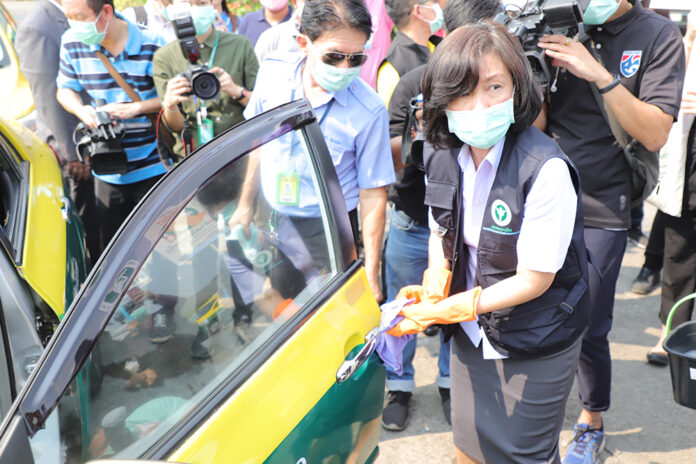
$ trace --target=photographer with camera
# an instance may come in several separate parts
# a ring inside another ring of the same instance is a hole
[[[162,122],[176,137],[174,151],[177,156],[184,156],[223,132],[244,120],[242,112],[249,100],[258,69],[258,62],[251,44],[246,37],[214,29],[215,15],[211,0],[175,0],[167,10],[167,15],[174,25],[179,40],[168,44],[156,52],[153,60],[154,80],[163,108]]]
[[[605,441],[602,414],[610,407],[611,363],[608,336],[611,327],[616,283],[625,249],[634,189],[638,184],[629,161],[638,157],[638,148],[656,152],[663,146],[679,110],[685,70],[684,50],[679,30],[671,21],[643,8],[638,0],[633,5],[627,0],[590,0],[583,14],[588,39],[572,40],[561,35],[546,35],[539,42],[557,72],[556,92],[550,91],[541,122],[578,169],[581,180],[586,244],[596,262],[589,270],[591,298],[588,329],[584,335],[578,371],[578,384],[582,411],[575,427],[575,435],[564,459],[565,464],[598,462]],[[616,120],[622,131],[643,146],[630,151],[630,144],[618,143],[614,133],[620,133],[611,119]]]
[[[87,152],[95,179],[95,193],[100,218],[102,251],[129,213],[165,171],[158,155],[156,136],[147,116],[158,112],[160,108],[152,78],[152,55],[164,43],[160,37],[129,22],[114,10],[113,0],[64,0],[63,5],[70,27],[63,36],[60,53],[60,65],[57,81],[57,99],[67,111],[77,116],[87,128],[91,128],[97,140],[86,147],[108,146],[107,152]],[[80,94],[84,89],[93,101],[105,101],[103,106],[95,107],[83,104]],[[111,124],[116,124],[126,132],[106,141],[106,135],[114,130]],[[127,125],[139,126],[138,130],[129,133]],[[99,140],[98,132],[105,136],[105,140]]]

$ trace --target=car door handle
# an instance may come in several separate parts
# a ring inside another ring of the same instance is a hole
[[[69,199],[67,197],[63,196],[62,198],[61,196],[61,211],[62,217],[65,221],[69,221],[71,214],[71,203]]]
[[[339,384],[349,379],[369,358],[371,354],[375,351],[377,340],[377,336],[380,328],[376,327],[365,336],[365,344],[355,357],[342,363],[336,374],[336,380]]]

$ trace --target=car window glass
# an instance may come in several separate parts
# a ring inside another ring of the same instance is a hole
[[[301,318],[292,318],[337,272],[335,244],[304,134],[299,130],[278,137],[248,155],[228,165],[206,182],[176,216],[141,268],[123,274],[133,281],[120,292],[105,296],[105,300],[120,301],[86,363],[62,397],[46,426],[30,440],[36,463],[74,463],[99,458],[137,458],[207,397],[226,379],[246,363],[286,325]]]

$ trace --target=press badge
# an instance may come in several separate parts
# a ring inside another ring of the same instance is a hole
[[[276,202],[281,205],[296,206],[299,204],[299,175],[294,172],[283,172],[278,174],[277,181],[277,189]]]
[[[204,119],[200,119],[198,124],[199,144],[202,146],[210,141],[214,138],[213,127],[213,123],[210,119],[206,118]]]

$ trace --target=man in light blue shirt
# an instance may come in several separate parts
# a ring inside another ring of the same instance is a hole
[[[378,95],[363,81],[356,78],[343,90],[313,94],[308,98],[316,113],[337,173],[348,211],[353,213],[360,203],[366,268],[373,293],[381,300],[378,279],[379,261],[381,254],[381,237],[384,226],[386,199],[386,186],[395,181],[388,134],[388,114]],[[266,199],[275,210],[289,216],[319,217],[319,204],[313,188],[301,188],[313,185],[311,170],[305,165],[306,159],[293,155],[301,142],[295,134],[288,134],[274,142],[259,157],[262,190]],[[264,61],[259,71],[255,91],[243,114],[247,119],[277,106],[305,97],[303,78],[306,60],[303,54],[286,54],[282,56],[271,54]],[[297,204],[291,205],[278,201],[280,184],[277,180],[282,172],[296,172],[299,176],[299,196]]]

